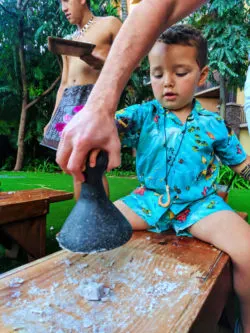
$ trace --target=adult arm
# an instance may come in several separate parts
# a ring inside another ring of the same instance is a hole
[[[64,129],[57,153],[57,161],[63,170],[71,174],[79,181],[84,180],[81,171],[85,163],[87,154],[92,150],[98,148],[107,151],[109,155],[109,161],[108,170],[118,166],[120,163],[120,144],[113,118],[122,91],[133,70],[144,55],[146,55],[159,35],[164,29],[173,24],[193,11],[207,1],[203,0],[189,0],[188,2],[181,0],[143,0],[132,12],[127,18],[115,40],[101,74],[88,100],[83,112],[79,112]]]

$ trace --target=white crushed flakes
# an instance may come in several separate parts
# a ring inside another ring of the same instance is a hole
[[[64,263],[67,267],[71,266],[72,263],[71,262],[69,259],[66,259],[61,262]]]
[[[100,301],[103,296],[104,298],[104,284],[102,283],[90,282],[92,283],[84,284],[80,283],[79,287],[76,290],[76,292],[80,295],[86,299],[84,300],[93,301]]]
[[[36,309],[38,308],[34,308],[30,311],[33,313],[42,314],[43,312],[40,308]]]
[[[55,288],[59,287],[59,283],[55,282],[53,282],[52,287]]]
[[[115,289],[116,284],[115,283],[111,283],[110,285],[110,289],[113,290]]]
[[[189,272],[189,268],[185,265],[181,264],[177,264],[175,267],[175,274],[179,275],[180,276],[187,275]]]
[[[28,289],[24,299],[20,299],[21,293],[17,294],[4,306],[11,307],[12,312],[7,314],[0,314],[3,324],[25,333],[53,333],[76,332],[109,333],[120,331],[128,333],[128,327],[144,316],[153,319],[155,311],[164,307],[170,315],[174,306],[178,306],[178,301],[183,298],[190,297],[199,291],[198,279],[187,271],[185,265],[180,265],[176,271],[169,270],[171,277],[156,266],[154,270],[154,276],[149,277],[145,264],[149,262],[147,256],[143,262],[135,259],[118,268],[114,266],[114,260],[100,260],[98,271],[87,264],[81,262],[75,263],[73,270],[71,260],[64,260],[65,268],[63,279],[59,282],[53,282],[45,289],[38,288],[35,284],[25,281]],[[87,289],[91,284],[96,286],[94,298],[99,301],[88,301],[88,307],[80,305]],[[172,299],[178,289],[178,299]],[[194,268],[196,275],[202,274]],[[183,272],[182,277],[178,272]]]
[[[84,328],[88,328],[92,326],[93,326],[93,324],[92,320],[90,320],[87,316],[85,319],[84,317],[83,326]]]
[[[108,266],[108,267],[112,267],[115,263],[115,261],[114,260],[110,262]]]
[[[110,288],[104,287],[103,289],[103,293],[106,298],[108,296],[110,292]]]
[[[78,265],[79,270],[85,269],[85,268],[89,267],[89,264],[85,263],[81,264]]]
[[[156,268],[155,267],[154,273],[159,276],[163,276],[164,274],[163,273],[160,269]]]
[[[109,299],[109,297],[102,297],[101,300],[103,302],[107,302]]]
[[[79,281],[76,279],[69,276],[68,276],[66,281],[65,284],[70,285],[70,284],[77,285],[79,284]]]
[[[16,278],[11,279],[8,285],[10,286],[8,287],[15,288],[16,288],[20,286],[24,281],[24,279],[18,277],[14,277]]]
[[[38,287],[33,283],[32,284],[32,285],[28,292],[29,295],[45,295],[46,293],[46,289],[42,289]]]
[[[170,293],[174,290],[179,286],[179,283],[168,281],[162,281],[152,286],[150,286],[146,289],[146,293],[152,295],[157,298],[163,296],[165,296]]]
[[[19,298],[21,296],[21,292],[19,291],[17,291],[11,294],[11,298],[16,299],[14,298]]]

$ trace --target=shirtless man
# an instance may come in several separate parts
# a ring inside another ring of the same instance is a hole
[[[82,108],[78,105],[84,105],[93,87],[99,76],[101,69],[108,54],[112,44],[121,26],[120,20],[115,17],[98,17],[94,16],[89,7],[89,0],[61,0],[62,10],[70,23],[77,26],[76,32],[66,38],[82,42],[88,42],[96,45],[91,55],[79,58],[70,56],[62,56],[63,64],[63,68],[61,82],[58,91],[54,110],[50,121],[44,129],[44,137],[41,144],[53,149],[57,149],[61,133],[63,129],[72,117],[76,113]],[[79,197],[79,185],[75,184],[75,196]],[[108,192],[108,186],[106,178],[104,178],[104,184],[106,192]]]

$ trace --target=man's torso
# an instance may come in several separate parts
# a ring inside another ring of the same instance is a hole
[[[77,39],[77,41],[86,42],[92,43],[96,45],[96,46],[93,52],[95,55],[95,53],[99,56],[106,58],[108,54],[111,47],[112,41],[113,43],[112,32],[110,22],[110,18],[108,17],[100,18],[102,17],[96,17],[94,21],[87,31],[84,35]],[[78,85],[93,84],[97,81],[100,71],[95,69],[79,58],[75,57],[65,56],[67,68],[67,81],[66,86],[68,87]]]

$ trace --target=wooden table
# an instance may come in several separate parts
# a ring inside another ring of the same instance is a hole
[[[73,198],[73,193],[48,189],[36,189],[34,190],[30,190],[10,192],[0,192],[0,227],[24,249],[28,254],[30,258],[34,258],[36,259],[45,256],[46,230],[46,216],[49,211],[49,204]]]
[[[37,333],[52,332],[61,332],[136,333],[168,333],[180,332],[213,333],[231,290],[231,278],[229,257],[212,246],[194,239],[165,234],[159,234],[144,232],[136,232],[128,243],[118,249],[97,254],[85,255],[75,254],[64,250],[51,255],[4,274],[0,277],[0,332],[33,332]],[[107,297],[101,301],[86,301],[81,292],[86,284],[93,281],[103,283],[110,291]]]

